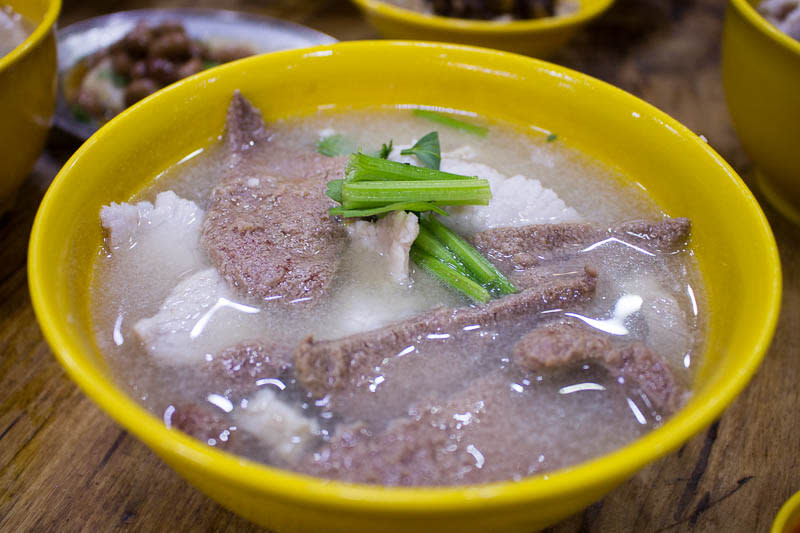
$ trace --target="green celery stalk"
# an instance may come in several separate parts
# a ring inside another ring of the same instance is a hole
[[[445,172],[424,167],[420,167],[376,157],[361,153],[355,153],[350,155],[345,168],[345,181],[349,182],[372,181],[413,181],[436,180],[454,180],[477,179],[477,176],[464,176]]]
[[[432,216],[419,221],[420,225],[437,237],[446,247],[450,249],[465,266],[475,280],[485,287],[496,289],[503,294],[511,294],[518,291],[502,273],[501,273],[484,257],[468,243]]]
[[[480,179],[462,179],[458,180],[398,181],[350,182],[346,180],[342,185],[342,206],[346,209],[358,209],[378,207],[393,203],[428,202],[434,202],[438,205],[487,205],[491,197],[491,191],[488,180]]]
[[[489,302],[490,296],[489,292],[483,287],[465,275],[423,251],[419,249],[416,245],[412,245],[410,252],[410,257],[416,264],[436,277],[449,286],[465,295],[474,301],[481,303]]]
[[[434,204],[429,202],[416,202],[404,203],[394,203],[379,207],[364,209],[346,209],[342,207],[334,207],[329,210],[329,214],[341,216],[345,218],[356,217],[367,217],[394,211],[412,211],[417,212],[432,211],[444,216],[449,216],[449,214]]]
[[[420,250],[445,263],[465,275],[469,276],[469,273],[464,265],[461,263],[456,255],[439,241],[428,229],[420,225],[418,235],[413,244]]]

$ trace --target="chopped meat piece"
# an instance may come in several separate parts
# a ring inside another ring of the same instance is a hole
[[[281,378],[292,367],[292,347],[280,344],[254,341],[241,343],[229,347],[217,353],[212,360],[206,363],[207,371],[221,382],[230,385],[232,393],[239,397],[247,396],[260,386],[259,380]]]
[[[169,407],[165,413],[165,422],[167,426],[177,429],[205,443],[224,449],[230,449],[235,443],[235,429],[232,425],[230,419],[224,414],[210,405],[185,404]]]
[[[259,110],[255,107],[236,89],[229,105],[226,118],[225,141],[229,148],[235,151],[243,151],[252,148],[257,142],[267,140],[268,132]]]
[[[272,389],[262,389],[246,402],[246,407],[237,408],[234,412],[234,418],[240,428],[256,437],[269,447],[270,453],[274,458],[285,461],[295,460],[309,449],[316,442],[319,428],[315,420],[305,416],[296,408],[282,401]]]
[[[614,374],[625,379],[635,381],[654,403],[669,412],[677,410],[681,391],[667,365],[652,351],[640,342],[629,343],[622,345],[612,343],[608,335],[570,323],[543,326],[532,331],[516,344],[512,351],[513,362],[526,369],[537,372],[562,368],[580,363],[593,361],[601,364]]]

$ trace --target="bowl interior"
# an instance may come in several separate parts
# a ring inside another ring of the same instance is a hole
[[[647,462],[667,453],[714,419],[750,379],[770,341],[778,313],[781,282],[777,251],[769,226],[753,197],[729,166],[698,137],[656,109],[615,88],[563,68],[517,55],[451,45],[387,41],[347,43],[249,58],[187,79],[137,104],[101,129],[66,164],[44,199],[32,233],[29,262],[30,285],[34,306],[45,336],[69,373],[97,403],[174,465],[241,485],[249,490],[330,509],[339,506],[377,511],[388,509],[438,512],[486,508],[607,490]],[[127,200],[163,170],[186,155],[215,141],[223,128],[226,106],[236,88],[261,109],[266,120],[313,113],[322,108],[347,109],[411,104],[467,110],[527,127],[533,125],[558,133],[559,139],[621,171],[632,184],[642,187],[671,215],[692,217],[693,245],[705,283],[709,307],[706,350],[694,397],[686,407],[661,428],[611,455],[559,472],[514,483],[450,489],[383,489],[322,482],[233,458],[165,428],[158,418],[144,411],[110,382],[93,338],[86,293],[92,265],[102,238],[97,215],[102,204]]]
[[[0,72],[24,55],[29,50],[42,40],[55,23],[61,6],[61,0],[5,0],[2,5],[7,5],[33,26],[31,34],[11,52],[0,58]]]

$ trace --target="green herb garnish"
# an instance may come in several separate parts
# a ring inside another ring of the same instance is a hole
[[[220,65],[221,63],[217,61],[207,60],[203,62],[203,69],[206,70]]]
[[[488,128],[483,126],[476,125],[454,118],[450,115],[434,111],[415,109],[413,112],[414,115],[446,126],[480,136],[485,137],[488,133]]]
[[[335,157],[341,155],[349,154],[355,152],[357,148],[356,144],[349,138],[341,134],[334,134],[323,138],[317,143],[317,150],[319,153],[328,157]]]
[[[552,142],[556,140],[557,139],[557,135],[555,133],[551,133],[547,135],[546,140],[548,142]]]
[[[390,155],[393,148],[393,142],[391,139],[388,144],[382,144],[382,147],[378,153],[377,157],[383,159],[388,159],[389,155]]]
[[[71,113],[74,119],[79,122],[84,123],[88,123],[91,121],[91,117],[87,111],[82,107],[74,103],[70,108]]]
[[[434,131],[427,134],[420,139],[410,148],[402,150],[400,155],[415,155],[425,167],[436,170],[440,169],[441,156],[438,132]]]
[[[327,189],[325,193],[328,197],[341,204],[342,202],[342,185],[345,181],[342,179],[335,179],[327,182]]]
[[[119,88],[123,88],[127,86],[130,80],[126,76],[116,73],[113,69],[109,68],[110,69],[104,69],[98,72],[97,76],[102,79],[107,79],[111,81],[114,86]]]

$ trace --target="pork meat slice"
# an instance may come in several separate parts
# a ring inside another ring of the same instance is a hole
[[[186,277],[175,286],[164,301],[155,315],[137,321],[133,328],[148,354],[162,364],[173,366],[191,365],[201,363],[209,356],[233,344],[242,338],[257,338],[263,329],[258,308],[236,303],[230,289],[214,268],[209,268]]]

